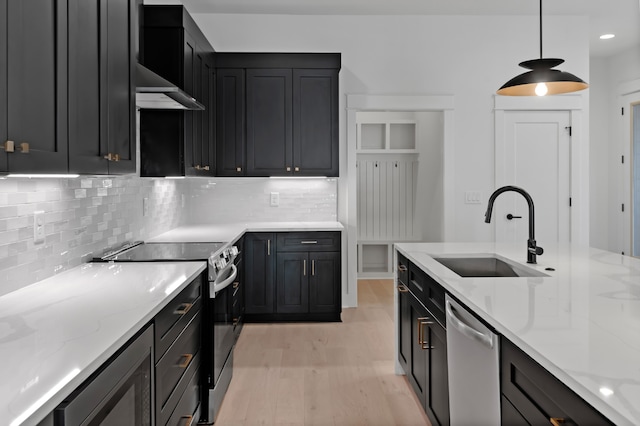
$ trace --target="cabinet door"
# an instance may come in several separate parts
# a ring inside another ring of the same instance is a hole
[[[53,173],[68,172],[67,149],[67,47],[66,32],[67,0],[53,0],[51,1],[8,1],[6,26],[2,26],[7,38],[7,95],[5,99],[7,104],[7,139],[15,142],[15,152],[7,154],[7,170],[20,173]]]
[[[330,69],[294,69],[293,74],[293,158],[294,174],[310,176],[339,176],[338,111],[338,71]]]
[[[426,403],[428,392],[428,348],[427,344],[428,340],[428,322],[430,321],[427,312],[415,298],[411,296],[410,300],[411,318],[411,362],[409,370],[406,372],[410,383],[423,408],[426,412]]]
[[[399,283],[398,290],[399,331],[398,340],[398,360],[405,373],[409,374],[411,362],[412,342],[412,322],[410,300],[413,296],[411,296],[406,285]]]
[[[211,54],[208,52],[200,52],[197,56],[196,63],[199,69],[199,73],[196,77],[200,83],[197,91],[197,99],[205,106],[205,110],[195,112],[196,117],[195,122],[197,129],[193,142],[193,174],[197,176],[215,176],[215,170],[214,139],[213,137],[215,117],[213,114],[214,108],[214,99],[215,77]]]
[[[247,97],[246,101],[247,137],[247,176],[267,176],[290,175],[293,170],[292,147],[292,69],[248,69],[246,73]]]
[[[448,370],[446,336],[446,330],[438,324],[434,323],[428,327],[429,341],[428,339],[429,365],[428,374],[429,390],[426,403],[429,416],[433,425],[450,425],[449,405]]]
[[[134,30],[131,24],[132,15],[131,6],[132,0],[69,0],[69,171],[81,173],[122,173],[135,172],[135,122],[133,82],[131,78]]]
[[[7,69],[6,65],[7,61],[7,31],[0,31],[0,99],[3,100],[7,99]],[[7,124],[7,102],[3,101],[0,101],[0,172],[7,171],[8,166],[7,161],[8,154],[4,152],[2,144],[8,139]],[[0,28],[7,29],[7,0],[0,0]]]
[[[335,312],[341,310],[341,261],[339,252],[309,252],[310,267],[309,284],[309,312],[313,313],[330,312]]]
[[[284,252],[277,254],[277,261],[276,272],[277,270],[276,309],[276,313],[305,313],[309,312],[309,276],[311,272],[311,267],[307,253]]]
[[[271,233],[257,233],[246,235],[244,244],[245,248],[243,263],[245,264],[245,314],[269,314],[274,312],[275,278],[275,234]]]
[[[218,176],[243,176],[245,172],[245,83],[245,71],[241,69],[219,69],[216,78],[216,149],[216,167]]]
[[[106,115],[102,118],[107,121],[107,139],[103,145],[106,149],[107,154],[117,155],[118,159],[114,161],[109,161],[109,174],[134,173],[136,168],[135,101],[135,85],[133,77],[135,62],[134,56],[135,48],[135,26],[137,25],[135,5],[135,0],[107,0],[107,4],[106,89],[101,95],[106,98]]]
[[[184,111],[184,171],[185,175],[190,176],[197,175],[196,165],[200,166],[200,145],[199,141],[200,133],[199,125],[201,117],[201,111]],[[200,101],[200,83],[199,79],[201,58],[198,54],[196,43],[194,39],[185,31],[183,31],[184,46],[183,55],[184,72],[183,77],[184,91]]]

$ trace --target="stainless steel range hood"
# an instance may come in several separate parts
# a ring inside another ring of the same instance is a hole
[[[181,89],[140,64],[137,64],[136,79],[136,106],[142,109],[171,109],[194,110],[203,110],[206,108],[195,99]]]

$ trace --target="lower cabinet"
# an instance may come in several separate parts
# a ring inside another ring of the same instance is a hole
[[[195,280],[168,304],[155,318],[155,345],[156,349],[155,360],[155,408],[157,425],[176,425],[184,423],[185,419],[192,419],[196,417],[199,406],[199,394],[198,390],[201,350],[201,298],[204,281],[202,275]]]
[[[405,372],[409,382],[433,425],[446,425],[450,424],[449,411],[449,397],[446,331],[444,317],[444,288],[401,254],[397,253],[397,278],[399,327],[398,340],[398,361]]]
[[[407,297],[409,298],[408,315],[401,320],[400,336],[412,337],[406,372],[409,382],[433,425],[449,425],[448,368],[446,346],[446,329],[436,321],[433,315],[409,292]],[[408,356],[404,355],[405,361]]]
[[[308,232],[300,233],[255,233],[246,235],[245,246],[244,267],[246,321],[339,321],[341,310],[341,241],[340,232]]]
[[[598,425],[612,425],[612,423],[555,377],[507,339],[501,338],[501,382],[502,402],[501,413],[503,425],[533,424]]]

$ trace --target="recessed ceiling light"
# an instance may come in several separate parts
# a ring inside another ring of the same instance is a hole
[[[613,34],[604,34],[600,36],[600,39],[604,40],[608,39],[611,39],[615,37],[615,35]]]

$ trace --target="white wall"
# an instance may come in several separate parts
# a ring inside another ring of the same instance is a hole
[[[538,57],[538,22],[535,16],[500,16],[490,17],[452,16],[318,16],[194,14],[194,18],[217,51],[342,52],[342,68],[340,80],[342,94],[406,94],[453,95],[455,99],[455,141],[454,156],[456,175],[454,186],[455,212],[450,212],[456,232],[449,239],[459,241],[483,241],[493,239],[491,228],[484,223],[482,213],[487,196],[494,190],[494,164],[493,96],[496,89],[509,79],[523,71],[516,63]],[[567,62],[560,67],[589,81],[587,18],[574,16],[545,17],[544,56],[564,58]],[[354,179],[345,173],[346,149],[346,112],[341,117],[341,176],[339,186],[339,218],[345,217],[346,179]],[[468,190],[477,190],[483,193],[483,205],[464,205],[464,192]],[[344,111],[344,95],[341,99],[341,110]],[[586,106],[589,94],[584,92]]]

